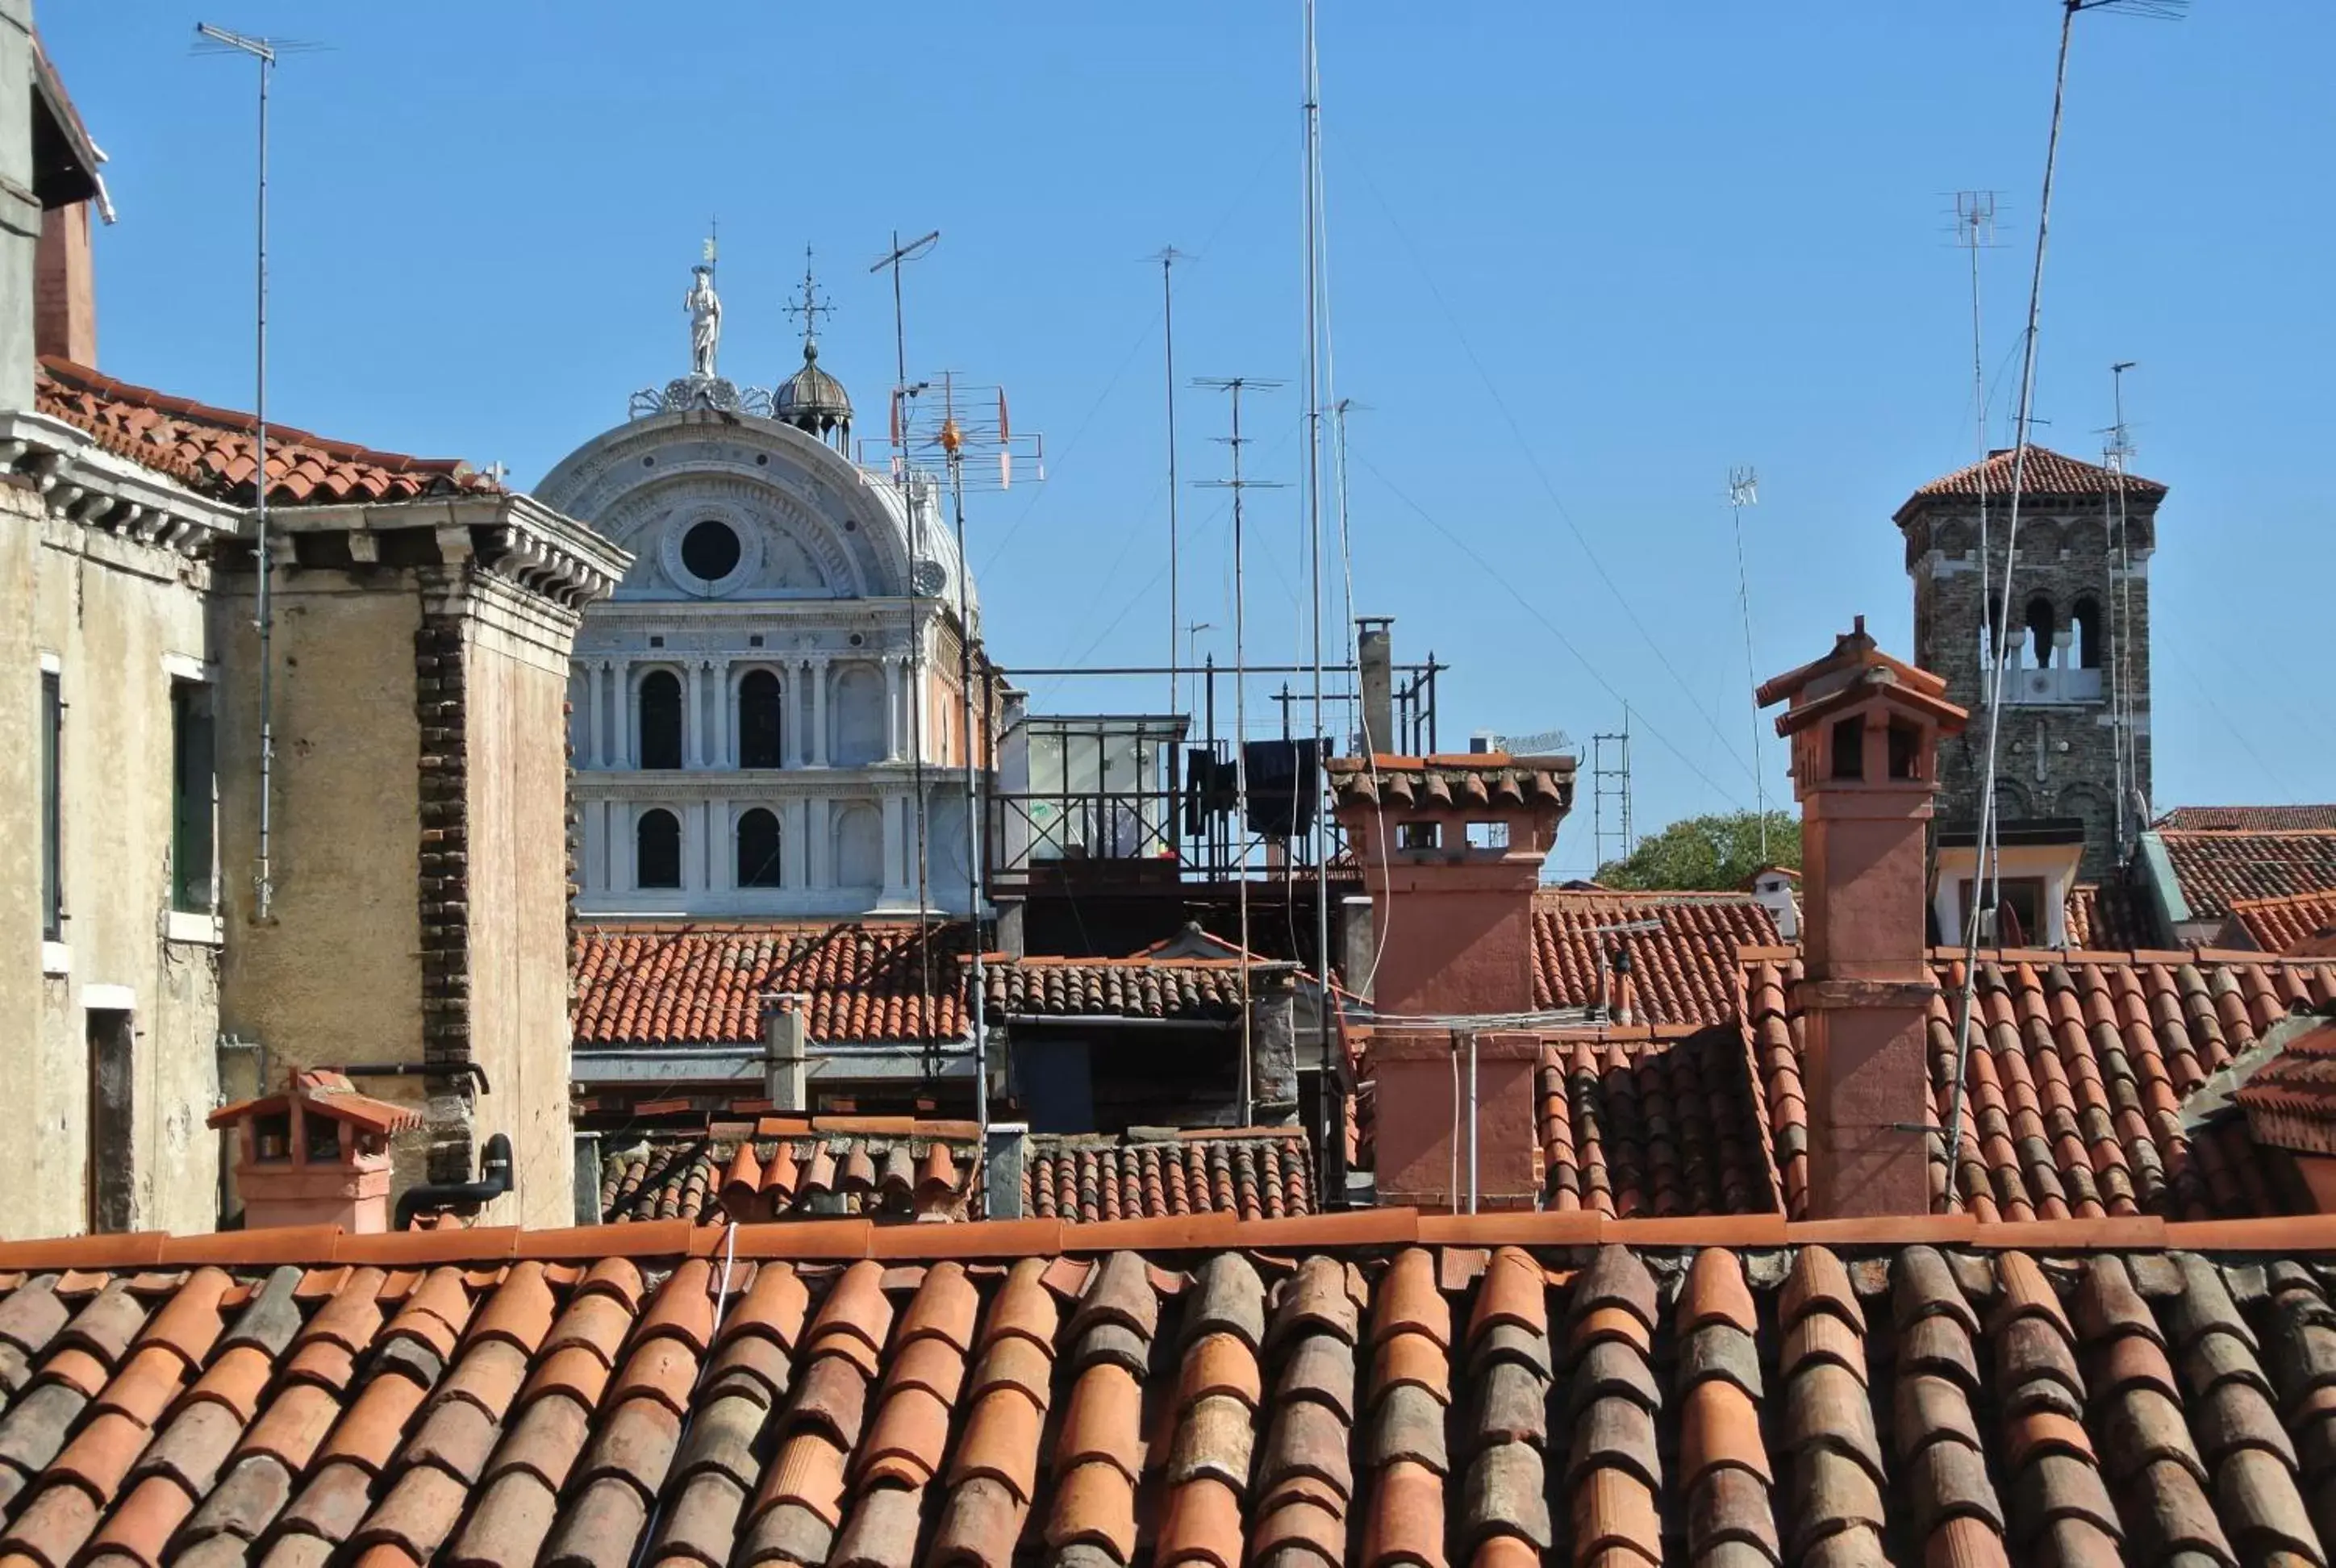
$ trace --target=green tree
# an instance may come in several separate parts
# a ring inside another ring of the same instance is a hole
[[[1640,842],[1627,857],[1600,866],[1595,880],[1610,887],[1634,890],[1728,890],[1741,887],[1762,864],[1772,864],[1797,870],[1801,863],[1801,826],[1796,815],[1780,810],[1767,813],[1767,853],[1762,851],[1761,819],[1757,813],[1742,811],[1685,819]]]

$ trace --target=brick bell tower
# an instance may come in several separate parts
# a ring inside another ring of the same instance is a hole
[[[1803,1018],[1803,1069],[1809,1119],[1809,1218],[1924,1213],[1930,1205],[1924,1122],[1932,1101],[1926,1047],[1929,1009],[1937,989],[1926,951],[1926,835],[1933,807],[1941,740],[1963,729],[1968,715],[1946,697],[1942,678],[1881,654],[1860,618],[1825,657],[1768,681],[1756,693],[1760,706],[1789,703],[1776,729],[1791,743],[1791,774],[1803,813],[1804,972],[1790,1002]]]
[[[2164,484],[2030,445],[2023,474],[1997,788],[2004,822],[2077,818],[2086,828],[2080,877],[2096,881],[2122,860],[2148,820],[2151,778],[2148,568]],[[1987,674],[1997,641],[2015,456],[2008,450],[1921,486],[1895,512],[1914,591],[1914,663],[1944,677],[1948,699],[1976,715],[1984,715]],[[1939,762],[1940,823],[1946,828],[1976,828],[1985,762],[1982,722],[1943,747]],[[1982,575],[1979,550],[1983,502],[1990,557]],[[2121,815],[2118,753],[2129,749]]]

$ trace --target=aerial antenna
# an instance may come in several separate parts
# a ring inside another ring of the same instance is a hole
[[[1231,492],[1234,581],[1234,755],[1236,799],[1241,849],[1236,862],[1240,956],[1239,975],[1241,1034],[1239,1105],[1241,1125],[1248,1125],[1252,1118],[1252,1082],[1253,1046],[1251,1018],[1251,940],[1248,891],[1248,864],[1251,832],[1246,770],[1244,495],[1249,488],[1281,488],[1280,482],[1250,479],[1244,475],[1242,450],[1250,439],[1241,434],[1241,408],[1244,392],[1271,390],[1287,385],[1280,379],[1238,377],[1197,379],[1194,385],[1228,394],[1230,402],[1230,435],[1213,438],[1231,449],[1230,478],[1199,482],[1203,487]]]
[[[1757,504],[1757,474],[1751,465],[1739,465],[1728,470],[1728,487],[1739,578],[1739,599],[1749,681],[1756,688],[1759,683],[1753,633],[1742,520],[1744,510]],[[1763,866],[1768,863],[1769,852],[1762,757],[1760,708],[1756,697],[1752,712],[1752,759],[1754,764],[1758,851]]]
[[[2062,15],[2032,262],[2015,423],[2005,551],[1987,694],[1986,754],[1982,779],[1974,896],[1965,920],[1964,973],[1957,1012],[1953,1086],[1945,1139],[1950,1201],[1962,1200],[1956,1175],[1961,1146],[1977,963],[1984,913],[1991,931],[2000,877],[1989,874],[2000,855],[2000,824],[1995,796],[2000,754],[2001,708],[2008,662],[2012,585],[2020,521],[2034,411],[2035,370],[2040,330],[2041,295],[2058,151],[2064,118],[2068,70],[2075,18],[2080,11],[2110,10],[2164,19],[2179,17],[2186,8],[2186,0],[2061,0]],[[1986,471],[1981,467],[1979,482],[1983,494]]]
[[[1324,240],[1321,180],[1320,97],[1315,0],[1302,0],[1305,184],[1305,324],[1304,390],[1308,450],[1304,491],[1310,597],[1311,696],[1315,804],[1311,833],[1314,854],[1316,965],[1322,989],[1316,1013],[1318,1059],[1328,1065],[1330,1020],[1329,881],[1332,821],[1326,801],[1327,771],[1322,765],[1328,739],[1324,708],[1324,601],[1321,512],[1322,425],[1319,361],[1328,321],[1323,304]],[[1324,1096],[1324,1123],[1316,1131],[1319,1144],[1329,1141],[1328,1096]]]
[[[893,473],[899,486],[910,543],[910,729],[912,787],[915,793],[915,864],[922,1000],[929,1018],[933,1006],[928,854],[928,803],[924,775],[924,697],[921,685],[925,637],[921,576],[927,558],[914,468],[905,459],[910,402],[926,388],[924,383],[911,388],[906,378],[904,310],[901,269],[906,263],[927,256],[940,238],[938,229],[903,244],[896,229],[891,250],[871,265],[871,274],[891,269],[896,345],[896,379],[891,396],[889,431],[893,451]],[[987,1082],[976,1084],[977,1102],[986,1104]]]
[[[2111,364],[2114,424],[2104,433],[2104,463],[2116,476],[2108,519],[2114,577],[2107,598],[2111,616],[2110,704],[2116,780],[2115,831],[2117,860],[2122,865],[2129,851],[2131,834],[2146,817],[2146,803],[2140,798],[2140,773],[2133,684],[2127,641],[2132,624],[2127,498],[2127,484],[2136,450],[2122,409],[2122,376],[2137,363],[2127,360]]]
[[[1176,426],[1176,382],[1173,350],[1173,266],[1188,257],[1169,244],[1150,259],[1159,262],[1163,281],[1168,524],[1168,583],[1170,633],[1169,668],[1171,696],[1169,713],[1181,713],[1181,671],[1178,662],[1177,640],[1181,623],[1179,494]]]
[[[269,278],[268,252],[268,212],[269,93],[272,72],[281,54],[311,52],[320,46],[305,41],[248,35],[206,23],[198,23],[195,53],[210,54],[232,54],[253,59],[257,67],[258,112],[256,208],[254,398],[257,584],[254,612],[258,648],[258,814],[253,879],[256,919],[265,921],[272,916],[272,569],[268,497],[267,387]]]
[[[1625,704],[1621,730],[1591,735],[1591,757],[1593,785],[1593,846],[1598,866],[1627,859],[1636,846],[1633,830],[1630,749],[1630,709]],[[1610,841],[1616,848],[1612,854],[1607,851]]]

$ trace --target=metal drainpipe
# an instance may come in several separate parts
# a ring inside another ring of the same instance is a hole
[[[1468,1187],[1468,1212],[1473,1215],[1479,1211],[1479,1180],[1480,1129],[1478,1120],[1478,1037],[1475,1030],[1466,1031],[1468,1084],[1467,1088],[1468,1114],[1467,1123],[1469,1159]]]

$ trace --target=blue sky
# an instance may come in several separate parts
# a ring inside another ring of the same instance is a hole
[[[822,357],[876,419],[892,371],[889,295],[867,268],[896,229],[944,235],[908,278],[910,366],[1006,384],[1018,424],[1046,433],[1049,482],[979,502],[970,521],[994,651],[1008,667],[1163,659],[1168,638],[1157,249],[1177,246],[1179,374],[1295,377],[1302,347],[1298,6],[1250,0],[1163,6],[346,5],[239,0],[233,12],[46,0],[37,20],[101,145],[122,220],[99,238],[101,364],[112,374],[232,406],[249,405],[250,71],[188,49],[196,18],[319,41],[277,77],[272,404],[279,421],[386,448],[504,462],[523,484],[623,414],[628,392],[686,368],[681,296],[709,214],[722,226],[725,374],[769,385],[799,362],[784,301],[810,243],[835,304]],[[1972,455],[1966,261],[1946,234],[1954,190],[2000,190],[2002,248],[1983,257],[1988,365],[2001,441],[2011,405],[2059,13],[2049,0],[1556,5],[1483,2],[1434,15],[1397,4],[1325,4],[1320,23],[1335,391],[1362,405],[1348,423],[1356,608],[1396,617],[1398,657],[1448,660],[1441,733],[1615,730],[1631,705],[1639,825],[1752,801],[1751,723],[1724,479],[1731,463],[1759,469],[1749,573],[1761,677],[1813,657],[1860,611],[1890,648],[1911,643],[1911,599],[1891,512],[1914,485]],[[2109,418],[2109,362],[2125,359],[2139,472],[2171,483],[2154,570],[2157,803],[2336,799],[2336,723],[2318,610],[2336,570],[2326,459],[2336,321],[2328,301],[2336,10],[2321,0],[2203,0],[2182,23],[2080,16],[2046,284],[2038,439],[2092,457]],[[1304,555],[1296,487],[1257,493],[1250,515],[1251,658],[1296,654]],[[1229,541],[1219,492],[1186,494],[1183,612],[1229,657]],[[1303,455],[1296,386],[1252,402],[1251,474],[1294,482]],[[1185,478],[1218,472],[1222,400],[1181,391]],[[1051,708],[1125,708],[1138,694],[1037,685]],[[1560,871],[1591,861],[1587,803],[1561,835]],[[1782,752],[1763,726],[1766,791],[1786,794]]]

